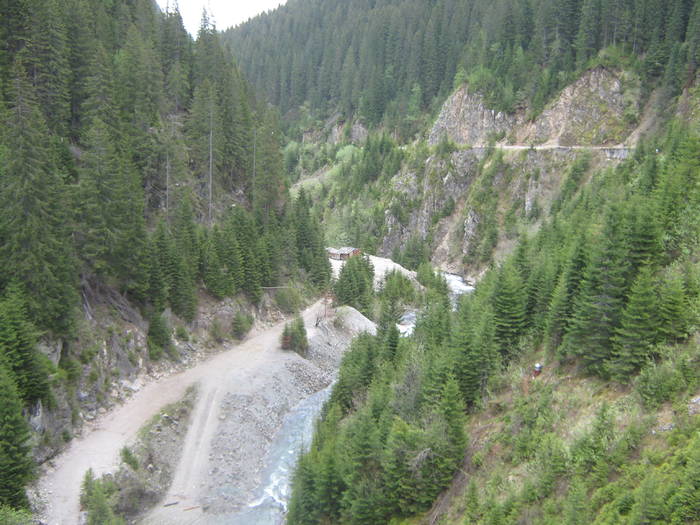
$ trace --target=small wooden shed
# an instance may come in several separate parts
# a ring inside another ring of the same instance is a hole
[[[354,256],[361,254],[361,250],[357,248],[351,247],[331,248],[327,248],[328,257],[332,259],[339,260],[346,260]]]

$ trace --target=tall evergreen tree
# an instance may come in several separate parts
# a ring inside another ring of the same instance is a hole
[[[0,303],[0,366],[3,365],[11,372],[17,386],[19,395],[25,403],[32,404],[40,400],[48,401],[50,394],[48,379],[48,370],[41,359],[36,346],[37,331],[28,320],[25,305],[25,300],[20,288],[12,283]]]
[[[15,386],[9,374],[0,363],[0,470],[3,474],[0,478],[0,506],[5,505],[16,508],[26,507],[28,502],[24,487],[29,480],[32,472],[32,465],[29,455],[29,428],[22,415],[20,399]]]
[[[641,368],[646,361],[652,354],[652,348],[659,338],[658,298],[654,288],[655,284],[652,271],[646,267],[640,273],[632,287],[627,304],[622,314],[620,326],[614,339],[616,348],[610,365],[614,376],[619,380],[627,379],[630,375]]]
[[[3,158],[0,180],[0,260],[5,270],[4,280],[15,280],[25,287],[30,318],[41,327],[64,333],[69,329],[76,300],[75,284],[76,280],[67,225],[64,185],[48,147],[50,140],[32,88],[20,66],[15,68],[11,88],[12,96],[9,109],[4,115],[1,137],[6,149],[0,154]]]
[[[35,88],[37,97],[44,112],[47,123],[52,130],[59,134],[66,134],[68,127],[70,114],[69,93],[70,70],[69,69],[66,28],[63,21],[63,17],[57,0],[48,0],[38,3],[33,7],[32,14],[30,38],[28,44],[29,77]]]
[[[626,291],[626,277],[628,269],[628,252],[620,209],[611,209],[608,213],[599,244],[586,269],[580,291],[575,301],[573,316],[569,330],[564,339],[564,345],[567,352],[580,356],[589,371],[601,374],[605,373],[605,362],[612,356],[612,341],[620,322]]]
[[[520,337],[524,336],[526,307],[526,298],[524,292],[524,286],[519,271],[513,265],[505,265],[500,269],[500,274],[493,297],[493,302],[495,333],[495,341],[505,362],[515,355]]]

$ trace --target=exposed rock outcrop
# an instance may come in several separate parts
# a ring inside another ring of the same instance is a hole
[[[471,92],[466,85],[456,91],[444,104],[438,117],[429,135],[429,144],[434,145],[445,137],[459,144],[466,144],[474,146],[482,146],[488,143],[490,139],[497,139],[509,132],[524,119],[521,115],[511,115],[488,108],[481,94]]]
[[[624,142],[633,129],[638,117],[640,92],[639,80],[632,75],[621,73],[598,67],[583,75],[580,79],[564,89],[560,95],[532,122],[516,130],[514,134],[518,143],[550,144],[591,146],[617,144]]]
[[[633,130],[639,116],[640,84],[638,77],[630,73],[613,71],[600,66],[589,71],[578,80],[566,88],[533,121],[527,121],[525,111],[521,110],[513,114],[502,113],[489,108],[480,94],[471,92],[467,86],[460,87],[445,103],[429,135],[429,144],[436,144],[445,136],[456,143],[474,146],[484,146],[490,141],[502,141],[509,144],[547,144],[591,146],[618,144],[624,142]]]

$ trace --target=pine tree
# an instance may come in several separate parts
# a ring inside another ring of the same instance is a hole
[[[28,426],[22,415],[22,408],[18,392],[9,374],[0,363],[0,473],[0,506],[5,505],[16,508],[26,507],[28,503],[24,488],[32,473],[32,465],[29,455],[30,450],[28,442],[30,435]]]
[[[480,312],[474,312],[468,317],[460,317],[460,328],[453,333],[452,345],[457,352],[456,357],[455,370],[462,397],[465,403],[470,406],[474,405],[485,392],[488,377],[499,367],[499,358],[494,341],[494,323],[492,310],[485,306]]]
[[[596,250],[586,268],[580,290],[576,299],[570,326],[563,343],[566,351],[573,355],[580,355],[588,371],[600,374],[605,374],[605,363],[612,355],[612,341],[619,326],[626,292],[626,277],[628,270],[628,251],[620,210],[613,209],[608,212],[604,228]]]
[[[333,442],[325,444],[319,454],[316,478],[315,489],[316,501],[319,501],[319,512],[322,520],[326,520],[329,522],[338,522],[340,515],[340,503],[342,493],[345,487],[340,476],[339,466],[337,458],[338,454]]]
[[[214,233],[215,243],[220,261],[225,265],[227,272],[228,286],[231,294],[235,293],[243,288],[245,281],[243,257],[231,221],[227,221],[224,225],[222,230],[214,229]]]
[[[504,361],[508,361],[515,355],[520,337],[524,336],[526,300],[524,292],[524,286],[519,271],[513,265],[504,265],[500,272],[493,298],[494,321],[495,327],[495,340]]]
[[[216,87],[208,79],[194,89],[192,107],[186,125],[186,134],[190,148],[190,158],[193,172],[205,189],[201,196],[208,201],[214,186],[220,179],[222,167],[223,135],[220,109],[218,105]],[[212,220],[209,216],[209,208],[207,208],[207,219]]]
[[[672,523],[678,523],[691,522],[700,520],[700,438],[696,436],[689,444],[687,448],[688,457],[683,474],[678,478],[682,480],[682,483],[669,503],[668,507],[672,512]]]
[[[155,239],[151,238],[148,244],[147,260],[148,282],[146,296],[148,300],[152,305],[155,311],[159,312],[164,310],[167,300],[168,289],[164,273]]]
[[[11,371],[21,397],[24,402],[30,405],[40,400],[48,400],[50,393],[48,379],[48,372],[36,348],[36,342],[37,332],[28,319],[23,295],[19,286],[11,284],[0,302],[0,365],[5,365],[7,370]]]
[[[10,90],[12,94],[9,109],[2,118],[3,124],[1,136],[7,151],[0,151],[3,160],[0,179],[0,262],[5,270],[4,280],[15,280],[25,287],[29,317],[41,328],[47,328],[59,333],[66,333],[71,326],[73,309],[78,300],[75,288],[76,279],[67,224],[64,187],[47,146],[50,140],[33,92],[21,67],[17,66]]]
[[[400,334],[398,329],[395,323],[393,323],[389,326],[384,338],[383,345],[383,353],[386,359],[391,362],[395,362],[396,358],[397,351],[399,343]]]
[[[668,342],[675,342],[687,336],[689,316],[685,288],[682,277],[675,273],[671,273],[663,281],[659,291],[659,301],[657,314],[659,319],[658,333],[660,340]]]
[[[80,107],[80,116],[83,129],[90,130],[93,119],[99,118],[109,127],[112,133],[116,134],[119,123],[115,103],[115,95],[114,74],[111,59],[101,42],[96,42],[89,65],[86,69],[86,77],[82,83],[85,98]]]
[[[563,272],[560,276],[553,292],[546,320],[547,346],[548,350],[556,350],[560,344],[568,327],[571,304],[571,299],[568,293],[567,286],[566,272]]]
[[[588,498],[585,483],[581,478],[577,477],[571,481],[566,501],[564,517],[566,525],[582,525],[589,523],[588,514]]]
[[[386,490],[387,498],[387,510],[393,515],[410,515],[418,512],[421,508],[416,504],[420,493],[420,485],[410,465],[419,451],[421,443],[422,432],[408,424],[397,416],[393,421],[387,440],[382,460],[382,465],[384,473],[383,484]]]
[[[195,318],[197,306],[197,302],[196,287],[193,276],[183,256],[177,253],[171,254],[172,266],[172,272],[173,283],[170,289],[169,296],[169,301],[174,313],[190,323]]]
[[[447,425],[447,449],[445,454],[449,461],[450,475],[458,467],[462,459],[466,442],[466,435],[464,429],[466,421],[464,414],[464,404],[460,392],[458,383],[454,377],[450,375],[444,385],[439,406],[439,412],[444,418]]]
[[[29,70],[30,79],[35,88],[37,97],[43,110],[49,127],[58,134],[64,135],[68,128],[70,113],[68,85],[70,72],[68,61],[67,36],[62,14],[59,8],[60,4],[57,0],[48,0],[34,4],[32,11],[31,30],[28,44]]]
[[[614,339],[616,349],[610,366],[616,379],[622,381],[628,378],[631,374],[640,369],[652,353],[652,346],[659,338],[658,299],[654,288],[655,284],[652,271],[647,268],[641,270],[631,290],[626,307],[623,311],[619,328]]]
[[[106,126],[100,118],[96,116],[85,137],[86,150],[79,169],[80,181],[77,191],[77,199],[78,219],[80,227],[77,237],[78,252],[92,267],[98,275],[105,275],[111,272],[113,260],[114,238],[113,221],[109,209],[115,198],[116,174],[121,169],[115,148],[112,143]]]
[[[203,281],[208,291],[216,297],[221,298],[225,297],[231,293],[232,287],[225,268],[221,263],[213,239],[214,235],[207,235],[204,241],[202,256],[202,269]]]

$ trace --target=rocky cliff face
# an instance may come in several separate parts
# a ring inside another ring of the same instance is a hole
[[[632,131],[638,119],[640,98],[639,80],[634,74],[613,71],[599,67],[588,72],[568,87],[532,121],[527,121],[525,111],[509,114],[497,112],[487,107],[481,95],[470,92],[467,86],[458,89],[445,103],[429,134],[429,143],[436,144],[445,136],[459,145],[484,146],[491,140],[511,144],[539,144],[597,146],[623,143]]]
[[[396,250],[405,249],[411,240],[416,238],[430,242],[433,264],[446,271],[465,274],[475,279],[492,253],[497,259],[511,250],[518,229],[536,230],[558,194],[569,166],[581,155],[590,158],[590,167],[612,165],[619,160],[607,157],[604,150],[583,151],[560,148],[513,151],[489,151],[483,148],[472,148],[453,152],[447,160],[433,157],[426,160],[424,172],[404,170],[393,179],[393,189],[417,199],[420,203],[402,224],[389,208],[385,213],[385,235],[382,240],[381,253],[388,256]]]
[[[393,179],[392,193],[404,196],[403,201],[414,203],[411,209],[402,208],[398,217],[395,205],[387,205],[381,251],[386,256],[406,248],[413,239],[429,242],[434,264],[448,271],[467,273],[473,278],[493,256],[498,258],[510,251],[520,230],[536,230],[557,196],[568,169],[577,157],[586,155],[591,167],[613,165],[627,157],[629,151],[616,146],[637,141],[639,133],[632,134],[640,118],[640,80],[633,74],[599,67],[589,71],[561,92],[536,118],[528,121],[524,110],[514,114],[499,113],[487,107],[482,96],[471,92],[466,86],[459,89],[445,102],[429,134],[428,143],[435,146],[445,137],[464,147],[446,157],[432,156],[418,169],[403,168]],[[688,104],[687,114],[693,112],[693,106]]]
[[[492,139],[497,139],[509,132],[523,121],[522,115],[510,115],[488,108],[480,94],[470,92],[467,86],[463,86],[456,91],[445,103],[436,121],[429,134],[429,144],[436,145],[444,136],[458,144],[477,146],[484,146]]]
[[[451,216],[461,203],[456,200],[464,198],[478,170],[479,163],[484,156],[484,150],[472,150],[456,151],[447,159],[432,157],[427,160],[423,171],[405,168],[393,180],[393,189],[396,193],[405,195],[407,199],[420,202],[419,206],[410,212],[408,220],[403,223],[389,209],[385,211],[386,234],[382,241],[380,252],[388,257],[394,250],[404,248],[411,237],[417,237],[422,240],[426,239],[434,225],[438,225],[438,237],[443,238],[447,233],[448,227],[444,216]],[[450,210],[450,203],[454,203],[454,209]]]
[[[545,108],[541,115],[534,120],[514,130],[515,141],[521,143],[593,146],[617,144],[624,142],[633,129],[639,115],[640,86],[638,77],[630,74],[612,71],[600,67],[590,71],[577,81],[563,90],[559,97]]]
[[[261,327],[284,317],[268,294],[264,295],[257,309],[240,300],[229,298],[220,302],[206,296],[200,297],[196,320],[188,326],[166,310],[167,323],[173,329],[172,346],[167,355],[158,361],[150,360],[147,343],[148,323],[128,301],[112,290],[104,287],[98,290],[89,290],[84,293],[83,316],[79,321],[76,337],[70,344],[44,340],[38,348],[56,367],[62,359],[62,365],[54,379],[52,406],[48,408],[40,403],[33,407],[28,415],[33,434],[33,456],[41,464],[62,450],[74,435],[80,433],[84,422],[94,421],[98,416],[136,393],[148,382],[173,373],[194,364],[219,348],[222,344],[218,337],[229,338],[234,315],[239,311],[251,314],[256,325]]]

